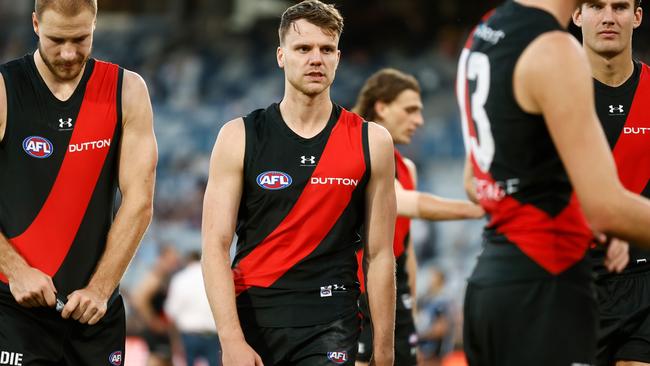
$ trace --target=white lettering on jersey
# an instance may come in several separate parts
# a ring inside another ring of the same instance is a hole
[[[68,152],[72,153],[76,152],[80,152],[90,150],[101,149],[109,147],[111,143],[111,139],[106,139],[102,140],[92,141],[78,144],[70,144],[68,147]]]

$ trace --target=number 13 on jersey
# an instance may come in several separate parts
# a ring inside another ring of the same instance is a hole
[[[490,60],[485,54],[464,49],[461,55],[458,70],[456,91],[461,114],[462,128],[465,146],[467,154],[472,154],[480,170],[484,173],[488,173],[494,157],[495,146],[489,118],[485,109],[490,89]],[[468,88],[470,82],[476,82],[476,89],[469,97]]]

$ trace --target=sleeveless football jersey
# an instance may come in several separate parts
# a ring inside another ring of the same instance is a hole
[[[634,62],[634,74],[623,84],[618,87],[611,87],[594,80],[596,109],[616,163],[619,178],[626,189],[650,198],[650,67],[640,62]],[[631,244],[630,249],[630,261],[624,273],[650,270],[650,251],[641,249]],[[592,251],[592,256],[596,259],[595,268],[599,275],[609,274],[602,264],[604,254],[604,250],[598,247]]]
[[[7,92],[7,122],[5,136],[0,145],[0,229],[14,247],[30,265],[51,276],[60,296],[64,298],[71,292],[86,286],[104,250],[109,229],[112,223],[117,182],[117,157],[121,127],[121,91],[123,72],[118,66],[92,59],[87,62],[82,78],[72,96],[66,101],[61,101],[53,95],[36,69],[32,54],[0,66]],[[0,289],[7,291],[6,278],[2,273]]]
[[[592,236],[578,203],[567,175],[542,116],[526,113],[518,104],[514,96],[513,79],[515,66],[524,50],[539,36],[548,32],[564,30],[552,15],[540,9],[521,5],[513,1],[508,1],[484,19],[471,35],[461,56],[457,84],[457,94],[462,116],[465,145],[473,167],[477,196],[489,216],[484,235],[487,242],[511,247],[502,252],[522,253],[545,271],[539,271],[533,266],[521,266],[530,269],[511,273],[493,273],[508,279],[519,276],[543,276],[547,274],[557,275],[579,263],[584,263],[584,257]],[[519,263],[525,263],[525,258],[521,257]],[[516,245],[517,251],[511,249]]]
[[[397,311],[396,323],[412,323],[412,304],[411,289],[409,283],[409,276],[406,265],[407,253],[409,243],[411,219],[407,217],[398,216],[396,220],[395,227],[393,245],[394,254],[396,259],[396,313]],[[415,190],[415,183],[402,155],[395,148],[394,152],[396,171],[396,178],[405,190]],[[362,266],[363,254],[363,250],[361,249],[357,252],[358,272],[358,276],[361,287],[362,296],[360,303],[360,310],[363,316],[369,316],[368,304],[365,292],[365,277]]]
[[[367,125],[359,116],[335,105],[325,129],[311,139],[303,138],[292,131],[282,119],[278,104],[274,104],[263,110],[257,110],[244,118],[246,141],[244,165],[244,184],[237,225],[238,244],[233,269],[240,318],[253,317],[257,325],[269,327],[285,327],[304,326],[330,322],[357,311],[359,287],[356,276],[357,268],[355,252],[361,244],[361,229],[365,215],[365,190],[370,172]]]

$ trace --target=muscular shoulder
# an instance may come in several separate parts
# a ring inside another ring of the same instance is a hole
[[[382,167],[386,165],[385,162],[389,161],[393,167],[393,154],[394,148],[391,135],[385,128],[373,122],[368,122],[368,139],[372,171],[383,170]]]
[[[213,150],[212,157],[213,162],[220,161],[225,163],[230,166],[243,166],[243,162],[245,151],[245,128],[243,118],[240,117],[232,120],[224,124],[219,131]]]
[[[127,124],[131,117],[151,111],[151,105],[148,91],[145,80],[138,74],[128,70],[124,70],[122,90],[122,109],[124,113],[124,120]]]
[[[224,140],[224,143],[236,145],[235,144],[243,143],[245,139],[245,127],[243,118],[240,117],[229,121],[222,126],[219,132],[218,137],[219,140]]]
[[[372,145],[381,146],[389,146],[392,150],[393,146],[392,139],[390,133],[382,126],[374,122],[368,122],[368,135],[369,143],[372,149]]]
[[[514,74],[514,88],[517,101],[526,112],[538,114],[542,112],[541,106],[549,95],[557,96],[557,92],[567,94],[567,99],[571,96],[568,94],[586,80],[591,80],[589,65],[584,51],[576,39],[566,32],[554,31],[543,34],[536,39],[525,49],[517,63]]]

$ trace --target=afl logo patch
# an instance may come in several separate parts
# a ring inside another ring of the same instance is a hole
[[[330,361],[336,364],[342,364],[346,363],[348,359],[347,352],[345,351],[340,351],[336,352],[327,352],[327,356]]]
[[[122,363],[122,352],[120,351],[116,351],[112,353],[111,353],[109,357],[109,361],[111,365],[118,366],[120,366]]]
[[[292,179],[289,175],[283,172],[275,171],[269,171],[261,173],[257,177],[257,184],[261,187],[268,190],[280,190],[286,188],[291,185]]]
[[[29,155],[33,157],[42,159],[50,156],[53,152],[53,146],[51,142],[47,139],[43,137],[37,136],[31,136],[23,139],[23,148],[25,152]]]

